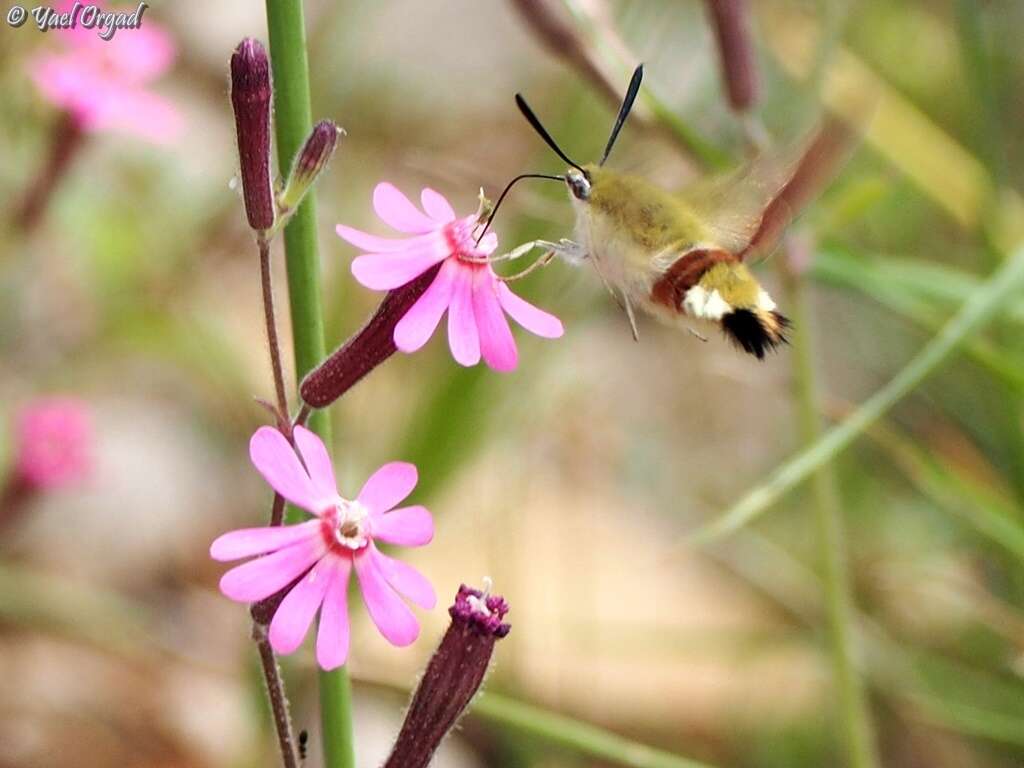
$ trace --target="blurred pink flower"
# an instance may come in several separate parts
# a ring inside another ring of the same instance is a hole
[[[139,29],[122,29],[109,41],[102,40],[95,29],[76,28],[52,32],[60,42],[61,51],[43,53],[31,59],[29,75],[46,99],[71,114],[82,129],[89,131],[112,131],[134,135],[156,143],[165,143],[174,139],[182,128],[182,118],[176,107],[168,100],[148,90],[149,84],[169,68],[176,54],[176,47],[170,35],[147,18]]]
[[[321,614],[316,646],[317,662],[326,670],[345,664],[349,643],[347,587],[352,569],[356,572],[367,609],[382,635],[396,647],[414,643],[419,633],[418,621],[399,595],[424,608],[432,609],[437,601],[432,586],[417,570],[378,551],[375,540],[401,546],[423,546],[433,538],[433,523],[429,511],[420,505],[394,509],[417,484],[417,470],[413,464],[397,462],[384,465],[368,479],[354,501],[339,496],[329,456],[321,440],[306,428],[295,427],[294,438],[298,455],[280,431],[265,426],[256,431],[249,445],[252,462],[277,493],[318,518],[296,525],[235,530],[218,537],[209,550],[215,560],[226,561],[264,554],[225,573],[219,587],[228,598],[246,603],[268,598],[299,579],[281,602],[270,624],[269,639],[274,650],[285,655],[300,646],[318,609]]]
[[[394,343],[403,352],[415,352],[428,341],[447,309],[449,346],[456,361],[465,366],[476,365],[482,357],[493,370],[510,371],[517,366],[517,348],[504,313],[530,332],[546,338],[558,338],[563,332],[561,321],[515,295],[487,263],[472,260],[487,258],[498,247],[495,233],[485,235],[478,246],[475,242],[476,215],[458,218],[445,197],[428,188],[421,191],[422,212],[394,186],[385,182],[375,187],[373,202],[377,215],[390,227],[413,236],[400,239],[381,238],[343,225],[336,227],[339,237],[367,252],[353,260],[352,273],[361,284],[374,290],[390,290],[405,285],[441,262],[437,277],[394,328]]]
[[[16,416],[15,431],[15,471],[18,479],[30,487],[40,489],[53,489],[79,482],[89,475],[93,465],[93,432],[90,414],[85,404],[72,398],[48,398],[34,401],[23,407]]]

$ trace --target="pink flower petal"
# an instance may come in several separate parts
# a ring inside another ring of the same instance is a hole
[[[432,541],[434,530],[431,513],[424,506],[414,505],[371,516],[371,533],[374,538],[394,545],[415,547],[424,545]]]
[[[476,255],[489,256],[497,248],[498,242],[497,235],[493,232],[487,232],[481,239],[479,244],[474,247],[477,252]]]
[[[338,494],[337,487],[331,461],[324,444],[319,437],[309,430],[301,426],[296,426],[293,431],[294,440],[304,463],[315,490],[322,499],[332,499]]]
[[[515,294],[510,290],[505,282],[499,280],[498,291],[498,298],[505,312],[525,329],[536,335],[546,338],[557,338],[563,336],[564,330],[561,321],[556,317],[536,307]]]
[[[472,366],[480,361],[480,348],[478,332],[472,300],[473,267],[459,263],[453,282],[453,292],[448,314],[448,329],[449,345],[454,358],[461,365]]]
[[[388,583],[370,547],[366,547],[355,554],[354,563],[365,604],[373,622],[384,637],[395,646],[406,646],[415,641],[419,633],[419,625],[412,612]]]
[[[317,661],[321,668],[328,670],[343,666],[347,659],[350,637],[347,598],[347,590],[353,559],[346,557],[329,558],[333,568],[321,612],[316,647]]]
[[[431,285],[409,310],[396,326],[394,332],[394,340],[397,347],[403,352],[410,353],[420,349],[431,337],[451,300],[454,284],[454,279],[458,266],[453,259],[448,259],[443,265]]]
[[[289,501],[315,514],[319,514],[319,496],[313,484],[288,441],[277,429],[265,426],[258,429],[250,440],[250,455],[252,463],[274,489]]]
[[[438,228],[438,224],[416,208],[408,198],[392,184],[383,181],[374,189],[373,202],[374,208],[378,216],[386,223],[398,231],[415,234],[420,234],[432,231]]]
[[[234,530],[220,536],[210,545],[210,555],[213,559],[224,562],[266,553],[284,548],[310,537],[319,537],[320,520],[312,520],[296,525],[252,528]]]
[[[415,568],[403,562],[389,557],[375,550],[375,556],[379,566],[385,578],[392,587],[415,604],[427,610],[432,610],[436,605],[436,594],[430,582]]]
[[[274,615],[270,624],[268,637],[274,650],[282,655],[292,653],[301,644],[318,609],[323,601],[333,573],[332,558],[328,556],[317,563],[289,592],[282,601]]]
[[[479,269],[474,276],[473,295],[473,305],[479,336],[481,352],[486,363],[494,370],[504,372],[514,370],[517,364],[517,349],[497,296],[497,279],[489,270]]]
[[[406,498],[416,486],[418,479],[418,473],[415,465],[404,462],[392,462],[382,466],[367,480],[357,496],[358,502],[367,508],[371,514],[380,515],[390,510]]]
[[[408,250],[417,247],[427,240],[439,236],[433,233],[407,238],[386,238],[373,235],[354,228],[338,224],[335,231],[340,237],[356,247],[372,253],[387,253]]]
[[[428,188],[424,188],[421,193],[421,201],[424,209],[428,215],[438,224],[446,224],[455,220],[456,216],[455,211],[444,196],[432,189]]]
[[[226,596],[236,601],[249,602],[263,599],[275,593],[290,583],[321,558],[326,550],[325,545],[320,537],[308,539],[265,556],[257,558],[226,572],[220,581],[220,590]]]
[[[414,279],[449,255],[439,239],[425,243],[414,250],[397,253],[379,254],[365,254],[354,259],[351,265],[351,272],[361,284],[373,290],[389,290],[403,286]]]

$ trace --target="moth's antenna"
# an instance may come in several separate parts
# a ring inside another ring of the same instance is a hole
[[[564,181],[566,177],[562,176],[543,174],[531,174],[520,174],[509,182],[499,196],[490,214],[487,219],[484,227],[480,234],[476,239],[476,244],[478,244],[488,229],[503,200],[514,185],[520,180],[534,178]]]
[[[643,76],[643,64],[639,64],[634,71],[625,96],[612,130],[605,151],[598,165],[603,165],[607,159],[617,139],[619,133],[632,108],[640,87]]]
[[[515,96],[516,104],[524,116],[534,129],[563,161],[569,165],[579,170],[586,175],[586,173],[581,166],[573,161],[563,152],[538,119],[521,94],[517,93]]]

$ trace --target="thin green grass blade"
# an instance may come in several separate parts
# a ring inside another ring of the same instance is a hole
[[[886,385],[864,403],[843,423],[829,430],[819,441],[780,466],[763,482],[751,490],[723,514],[684,538],[683,543],[691,546],[705,544],[740,529],[762,514],[784,495],[807,479],[816,469],[831,461],[851,444],[869,427],[933,373],[974,333],[990,321],[1004,304],[1015,298],[1024,285],[1024,247],[1019,247],[994,275],[972,294],[962,308],[928,344]]]

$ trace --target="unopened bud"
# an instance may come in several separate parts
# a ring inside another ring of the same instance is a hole
[[[330,120],[324,120],[317,123],[294,159],[285,187],[278,199],[280,209],[283,213],[296,209],[321,173],[334,153],[338,137],[345,132]]]
[[[441,267],[439,263],[408,284],[389,291],[367,324],[305,377],[300,386],[301,395],[305,403],[314,408],[323,408],[334,402],[371,371],[390,357],[397,349],[393,338],[395,327],[432,283]]]
[[[462,585],[449,612],[451,624],[430,661],[415,692],[396,742],[384,768],[425,768],[443,739],[454,725],[480,687],[486,674],[496,641],[508,635],[511,626],[503,621],[509,607],[502,597]]]
[[[270,171],[270,114],[272,93],[269,61],[263,45],[251,38],[246,38],[237,47],[231,58],[231,100],[235,118],[243,193],[248,221],[253,230],[261,231],[270,229],[274,222],[274,204]]]
[[[749,28],[749,8],[746,0],[706,0],[711,14],[712,22],[719,49],[722,72],[730,104],[735,111],[744,112],[752,107],[758,98],[759,87],[756,58]]]

